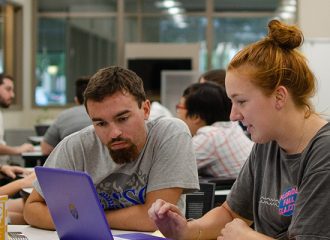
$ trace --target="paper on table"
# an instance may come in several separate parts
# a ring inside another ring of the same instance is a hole
[[[158,230],[157,230],[151,234],[154,236],[156,236],[165,238],[163,234]]]

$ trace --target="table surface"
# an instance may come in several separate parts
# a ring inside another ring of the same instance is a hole
[[[34,146],[34,150],[31,152],[23,152],[22,155],[21,153],[22,157],[27,156],[43,156],[43,154],[42,154],[40,145],[36,145],[38,146]]]
[[[8,231],[11,232],[21,232],[30,240],[59,240],[58,236],[56,232],[57,231],[51,231],[34,228],[29,225],[8,225]],[[111,230],[113,235],[128,233],[133,233],[132,231],[112,230]],[[159,234],[149,233],[148,234],[153,235],[157,235]]]
[[[8,225],[8,231],[11,232],[21,232],[30,240],[59,240],[57,233],[54,231],[41,230],[41,229],[34,228],[28,225]]]
[[[228,195],[230,192],[229,188],[228,190],[215,190],[215,195]]]
[[[29,139],[28,140],[34,144],[40,144],[43,139],[43,136],[31,136],[27,138]]]
[[[29,167],[42,166],[47,158],[48,156],[42,154],[40,146],[35,146],[34,151],[30,152],[25,152],[21,154],[21,158],[22,157],[24,161],[24,165],[25,167]]]

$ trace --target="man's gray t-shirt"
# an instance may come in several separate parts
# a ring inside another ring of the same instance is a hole
[[[233,211],[243,217],[254,221],[254,226],[257,231],[272,237],[279,239],[294,239],[303,240],[330,239],[330,208],[328,205],[330,201],[330,125],[328,122],[316,135],[301,154],[288,155],[280,148],[276,142],[271,142],[267,144],[256,144],[251,153],[231,191],[227,198],[227,202]]]
[[[185,193],[196,191],[199,187],[199,184],[196,161],[192,145],[191,136],[188,128],[181,120],[174,118],[159,118],[152,121],[146,122],[146,125],[148,134],[146,143],[137,160],[131,163],[120,165],[115,163],[111,158],[107,147],[102,144],[100,140],[96,135],[93,126],[88,127],[78,132],[71,135],[60,142],[48,158],[45,164],[46,167],[52,167],[83,171],[88,173],[92,178],[97,190],[101,202],[105,210],[122,208],[144,203],[145,199],[146,193],[157,190],[169,188],[183,188]],[[185,195],[181,195],[178,205],[183,212],[185,205]],[[35,186],[37,191],[42,194],[39,186],[36,182]]]
[[[48,128],[43,138],[45,142],[54,147],[63,139],[67,136],[84,128],[92,124],[92,122],[86,111],[85,106],[80,105],[65,110],[59,114],[59,115],[52,125]]]

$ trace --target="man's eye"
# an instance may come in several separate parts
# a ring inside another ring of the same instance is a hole
[[[94,124],[97,126],[102,127],[106,125],[106,122],[98,122]]]
[[[116,120],[119,122],[125,122],[128,118],[128,116],[123,116],[125,117],[121,117]]]

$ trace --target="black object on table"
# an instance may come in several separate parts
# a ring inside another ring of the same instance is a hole
[[[23,153],[21,156],[24,160],[24,165],[25,167],[29,167],[42,166],[45,162],[48,156],[49,155],[42,155],[42,153],[40,152],[25,152],[27,153]]]

